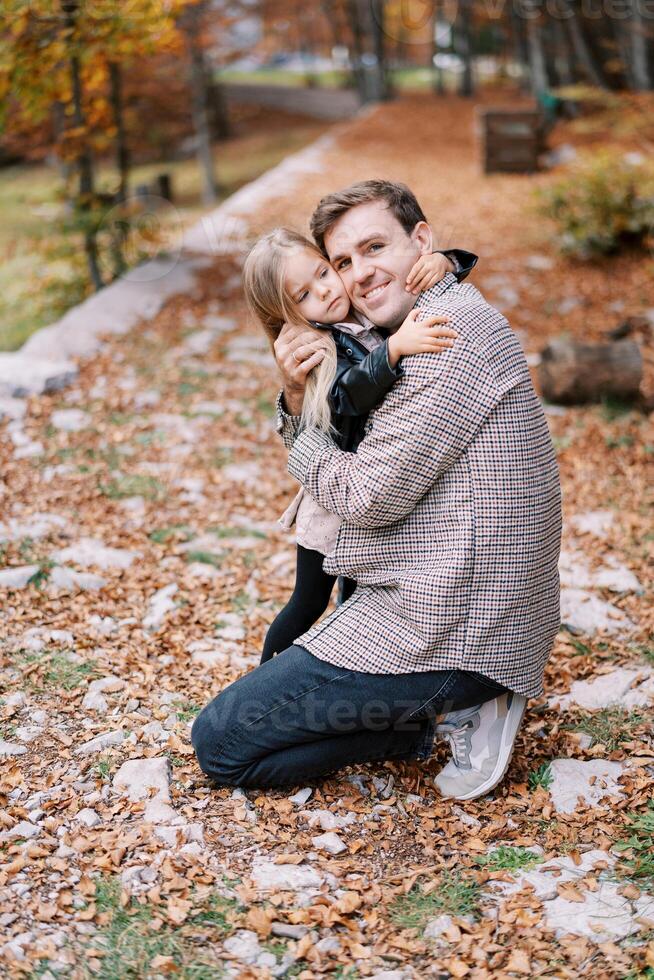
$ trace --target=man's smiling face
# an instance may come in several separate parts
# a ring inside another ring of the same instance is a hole
[[[356,308],[378,326],[392,330],[400,325],[415,303],[415,297],[405,289],[407,275],[420,254],[432,252],[432,233],[426,222],[418,222],[409,235],[383,200],[377,200],[354,206],[341,215],[325,233],[324,242],[330,261],[343,280],[351,301]]]

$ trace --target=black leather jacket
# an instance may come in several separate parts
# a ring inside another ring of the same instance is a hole
[[[392,386],[404,373],[399,363],[394,369],[389,365],[387,341],[370,352],[351,335],[332,328],[337,352],[337,366],[336,375],[330,394],[330,403],[332,411],[332,422],[336,431],[334,437],[337,444],[342,450],[354,452],[363,438],[365,425],[369,412],[379,404]],[[455,262],[455,274],[459,282],[464,280],[477,263],[479,256],[464,250],[453,249],[442,253]],[[320,328],[326,329],[324,324],[314,324]]]

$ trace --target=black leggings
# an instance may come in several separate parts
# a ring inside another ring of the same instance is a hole
[[[322,566],[324,554],[297,545],[296,580],[293,593],[288,603],[279,613],[269,628],[265,641],[260,663],[268,661],[276,654],[293,645],[294,641],[317,621],[327,608],[336,578],[324,572]],[[344,577],[343,584],[343,601],[347,600],[353,593],[356,588],[356,582]]]

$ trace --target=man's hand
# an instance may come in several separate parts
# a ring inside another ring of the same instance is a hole
[[[284,393],[284,400],[288,413],[292,415],[301,415],[304,393],[309,372],[323,360],[326,347],[326,338],[323,332],[314,328],[285,323],[273,347],[276,360],[283,377]]]

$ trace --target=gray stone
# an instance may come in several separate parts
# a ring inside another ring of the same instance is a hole
[[[608,510],[597,510],[573,515],[569,521],[574,530],[581,534],[587,533],[599,538],[603,539],[607,538],[609,532],[613,526],[615,518],[614,512]]]
[[[0,395],[14,397],[25,397],[29,395],[58,390],[73,382],[79,373],[74,363],[60,358],[49,360],[41,359],[25,354],[25,344],[22,350],[8,353],[0,353]]]
[[[333,855],[337,855],[347,850],[347,846],[336,833],[328,832],[311,838],[313,846],[326,851]]]
[[[230,641],[206,639],[192,642],[187,649],[191,656],[192,661],[207,668],[234,663],[234,658],[240,654],[241,649],[238,644]]]
[[[287,938],[295,940],[301,939],[309,930],[308,926],[300,924],[292,924],[280,922],[271,922],[271,930],[272,934],[283,938]]]
[[[261,470],[260,465],[255,461],[238,464],[232,464],[224,466],[220,471],[222,476],[226,481],[241,483],[253,487],[260,485],[261,475]]]
[[[160,797],[148,800],[144,812],[144,819],[146,822],[160,825],[173,825],[182,826],[187,824],[186,820],[182,815],[177,813],[174,808]]]
[[[23,691],[17,691],[5,696],[4,699],[5,706],[12,708],[21,708],[25,706],[27,702],[27,697]]]
[[[14,757],[26,754],[27,748],[23,745],[6,741],[4,739],[0,739],[0,758],[5,757]]]
[[[23,399],[4,396],[0,396],[0,420],[7,418],[16,420],[21,419],[25,416],[27,407],[26,403]]]
[[[148,610],[143,620],[143,627],[150,630],[155,630],[160,627],[168,613],[176,608],[176,604],[171,597],[178,591],[178,587],[176,583],[172,583],[157,590],[150,598],[148,604]]]
[[[603,630],[610,633],[628,632],[634,629],[634,625],[624,613],[613,604],[605,602],[587,591],[577,588],[562,588],[561,593],[561,621],[573,630],[588,634],[592,634],[598,630]]]
[[[125,569],[129,567],[135,559],[141,557],[141,553],[105,546],[101,541],[88,537],[83,537],[74,544],[54,552],[53,557],[57,562],[71,562],[76,565],[84,568],[97,567],[105,570],[114,568]]]
[[[124,763],[116,774],[113,781],[114,789],[125,794],[133,801],[141,800],[151,796],[151,790],[155,790],[154,797],[168,803],[170,802],[170,792],[171,770],[170,761],[165,757],[130,760]]]
[[[77,822],[81,823],[86,827],[90,829],[94,828],[100,825],[103,821],[97,812],[91,808],[86,807],[79,811],[78,812],[73,819]]]
[[[423,932],[423,938],[433,940],[441,940],[444,933],[453,926],[453,921],[450,915],[443,914],[435,918],[429,920]]]
[[[122,690],[125,686],[125,682],[114,675],[109,675],[105,677],[97,679],[90,683],[82,703],[82,709],[89,711],[107,711],[108,703],[102,692],[113,693]]]
[[[50,571],[47,579],[48,587],[48,591],[57,589],[66,590],[80,589],[84,591],[98,591],[106,585],[106,580],[100,576],[90,573],[79,572],[73,569],[59,565],[55,565]]]
[[[248,963],[254,963],[262,951],[256,933],[250,930],[241,929],[224,941],[223,946],[226,953],[238,960]]]
[[[562,549],[560,556],[559,566],[561,585],[579,589],[585,589],[590,587],[603,588],[616,592],[641,591],[640,583],[632,571],[612,556],[607,556],[604,565],[595,570],[591,569],[585,557],[581,552]]]
[[[562,709],[572,705],[577,705],[589,710],[594,710],[616,705],[631,708],[645,706],[654,701],[654,672],[648,668],[636,669],[619,668],[608,673],[585,680],[576,681],[572,684],[569,694],[550,698],[552,704],[558,704]]]
[[[310,827],[314,827],[317,823],[323,831],[328,832],[344,828],[357,821],[357,816],[353,811],[341,816],[325,809],[308,811],[302,811],[302,815],[307,821]]]
[[[623,796],[622,791],[617,781],[624,768],[622,763],[598,759],[587,761],[571,759],[559,759],[553,761],[550,766],[552,779],[549,790],[554,805],[557,811],[570,814],[577,808],[579,795],[587,804],[596,805],[606,796]]]
[[[225,406],[220,402],[208,400],[204,400],[194,405],[192,409],[193,414],[213,416],[221,416],[225,410]]]
[[[34,539],[38,539],[46,536],[57,530],[62,531],[68,527],[68,521],[59,515],[40,512],[28,516],[9,518],[6,523],[0,525],[0,540],[10,540],[14,541],[28,537]]]
[[[315,943],[315,947],[320,953],[327,954],[340,952],[341,948],[341,943],[336,936],[327,936]]]
[[[0,589],[15,589],[27,587],[28,582],[40,569],[40,565],[28,565],[11,567],[0,570]]]
[[[75,750],[77,755],[89,755],[103,751],[108,748],[120,745],[124,740],[126,736],[122,730],[119,729],[101,734],[80,746]]]
[[[527,268],[537,271],[546,271],[554,268],[555,263],[553,259],[549,256],[541,254],[531,254],[525,258],[524,263]]]
[[[0,834],[0,840],[29,839],[36,837],[41,833],[41,829],[29,821],[21,820],[8,830]]]
[[[288,798],[290,802],[297,806],[303,806],[309,799],[313,792],[312,787],[304,787]]]
[[[51,415],[50,422],[55,428],[62,431],[75,432],[88,428],[93,418],[88,413],[76,408],[55,410]]]
[[[322,883],[323,878],[315,869],[307,865],[277,864],[267,859],[261,859],[252,866],[251,876],[257,887],[263,891],[300,891],[304,889],[318,889]]]

